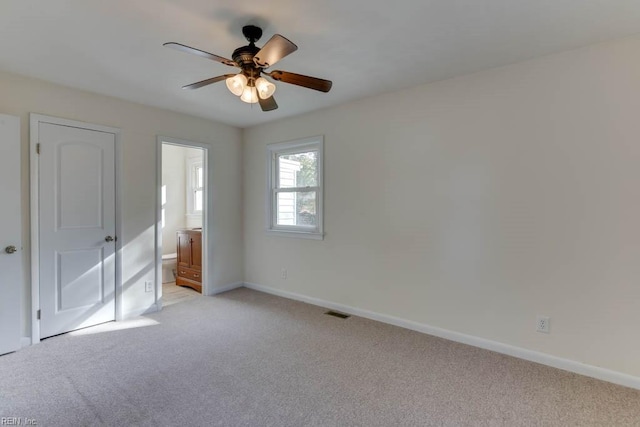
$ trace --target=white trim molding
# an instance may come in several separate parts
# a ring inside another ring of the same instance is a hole
[[[142,307],[130,310],[123,312],[120,320],[127,320],[144,315],[152,314],[160,310],[161,306],[158,301],[147,307]]]
[[[323,178],[324,164],[324,136],[319,135],[286,142],[268,144],[266,155],[267,164],[266,221],[266,231],[268,235],[283,237],[293,237],[320,240],[324,240],[324,182]],[[317,151],[317,181],[315,186],[295,187],[280,187],[280,156],[288,154],[297,154],[310,151]],[[277,218],[278,204],[277,199],[279,194],[296,193],[315,192],[316,226],[296,224],[282,225],[277,224]]]
[[[213,285],[213,263],[211,255],[214,251],[214,245],[212,229],[213,221],[213,173],[212,169],[213,161],[213,148],[211,144],[157,135],[156,140],[156,207],[155,230],[155,282],[156,302],[158,309],[162,309],[162,206],[161,200],[162,186],[162,147],[164,143],[190,148],[203,148],[204,184],[203,204],[204,210],[202,217],[202,259],[207,261],[203,263],[202,280],[202,295],[209,296],[214,292]]]
[[[488,350],[522,359],[593,378],[640,390],[640,377],[635,376],[543,353],[491,340],[444,329],[426,324],[374,312],[338,303],[328,301],[292,292],[252,283],[244,282],[244,286],[250,289],[330,309],[400,327]]]
[[[296,238],[318,240],[323,240],[326,233],[310,233],[294,231],[271,230],[267,230],[268,235],[271,236],[291,238]]]
[[[214,288],[210,294],[211,296],[216,295],[222,294],[222,293],[226,292],[243,287],[245,284],[242,282],[236,282],[231,284],[225,285],[221,287]]]

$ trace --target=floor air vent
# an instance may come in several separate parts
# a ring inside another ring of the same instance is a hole
[[[329,311],[328,311],[324,314],[328,315],[342,319],[346,319],[350,317],[350,315],[349,315],[331,310]]]

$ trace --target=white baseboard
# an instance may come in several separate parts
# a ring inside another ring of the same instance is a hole
[[[32,345],[32,342],[31,337],[21,337],[20,344],[21,348],[24,348]]]
[[[227,285],[223,285],[225,286],[215,288],[211,291],[210,296],[216,295],[236,289],[244,286],[245,284],[242,282],[237,282]]]
[[[142,315],[149,314],[159,311],[160,307],[158,303],[155,303],[150,306],[146,307],[142,307],[130,310],[122,314],[122,318],[116,320],[125,320],[140,316]]]
[[[250,289],[327,308],[416,331],[461,343],[500,353],[601,380],[640,390],[640,377],[635,376],[539,352],[474,336],[452,331],[413,321],[365,310],[304,295],[251,283],[244,283],[244,286]]]

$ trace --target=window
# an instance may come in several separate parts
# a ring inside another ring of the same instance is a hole
[[[269,187],[268,231],[283,235],[321,239],[323,235],[322,207],[323,197],[322,185],[323,145],[323,137],[319,136],[296,141],[268,145]]]
[[[161,228],[164,229],[166,224],[166,215],[167,193],[167,186],[162,184],[161,189]]]
[[[187,184],[187,215],[201,215],[203,208],[204,172],[203,165],[201,157],[187,158],[187,171],[188,175]]]

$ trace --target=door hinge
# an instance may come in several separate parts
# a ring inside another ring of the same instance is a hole
[[[41,149],[41,145],[42,144],[38,143],[36,145],[36,153],[39,154],[40,154]]]
[[[37,313],[37,320],[40,320],[41,318],[41,311],[42,310],[38,309],[36,315]]]

